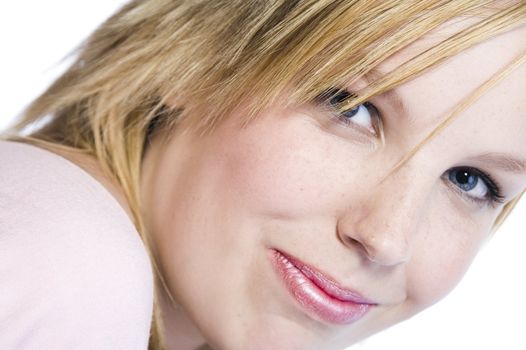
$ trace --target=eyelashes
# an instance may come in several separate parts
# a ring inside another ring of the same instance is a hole
[[[326,107],[330,112],[333,121],[346,127],[353,128],[378,138],[383,135],[383,117],[378,108],[370,102],[365,102],[346,110],[341,110],[342,106],[351,99],[356,98],[355,94],[345,89],[333,87],[324,91],[316,98],[316,102]],[[443,173],[443,178],[462,198],[478,205],[488,204],[495,207],[503,203],[505,198],[502,194],[501,188],[497,181],[489,174],[477,168],[466,166],[461,166],[449,169]]]
[[[356,97],[356,95],[347,90],[335,88],[330,88],[318,96],[317,101],[327,107],[332,112],[335,121],[347,127],[352,127],[360,131],[369,133],[379,138],[381,136],[382,128],[382,119],[379,109],[373,104],[369,102],[365,102],[347,110],[341,110],[342,105],[343,105],[351,99]]]
[[[487,173],[479,169],[471,167],[455,167],[446,172],[449,181],[455,185],[460,190],[460,194],[464,196],[468,199],[478,204],[490,203],[494,206],[504,203],[505,196],[502,195],[500,187],[497,182]],[[468,195],[469,192],[479,193],[480,196]]]

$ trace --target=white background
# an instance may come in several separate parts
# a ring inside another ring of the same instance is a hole
[[[463,281],[448,297],[438,304],[413,318],[357,345],[351,349],[428,349],[526,349],[525,322],[523,316],[526,312],[526,287],[524,281],[524,273],[526,245],[525,219],[526,213],[526,200],[525,198],[501,229],[480,254]],[[67,62],[56,64],[101,22],[122,4],[122,0],[64,1],[55,0],[32,1],[1,1],[0,9],[0,129],[6,125],[25,105],[48,85],[64,68]]]

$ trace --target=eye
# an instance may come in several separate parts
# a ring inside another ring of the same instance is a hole
[[[466,198],[476,203],[483,204],[485,203],[495,205],[499,203],[503,203],[504,198],[501,194],[500,186],[491,177],[491,176],[475,168],[467,167],[459,167],[450,169],[447,173],[448,180],[456,186],[460,190],[462,195]]]
[[[319,99],[321,100],[330,107],[331,111],[334,111],[336,121],[348,127],[354,127],[378,137],[380,136],[381,130],[381,120],[379,111],[371,102],[365,102],[347,110],[340,111],[342,105],[350,99],[355,97],[355,95],[348,91],[335,88],[332,88],[320,95]]]

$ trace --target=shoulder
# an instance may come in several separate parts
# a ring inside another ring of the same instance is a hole
[[[126,214],[113,197],[95,179],[67,160],[57,155],[30,145],[1,141],[0,146],[0,272],[0,283],[3,291],[0,297],[0,348],[12,348],[21,341],[28,346],[19,348],[134,349],[145,349],[147,345],[153,299],[153,280],[149,259],[136,230]]]

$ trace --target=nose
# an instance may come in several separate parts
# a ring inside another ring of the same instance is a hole
[[[347,248],[360,251],[368,260],[383,266],[395,266],[408,262],[412,252],[412,244],[421,221],[424,216],[424,210],[429,199],[428,194],[429,188],[427,180],[422,176],[418,177],[409,170],[404,171],[399,169],[396,174],[391,174],[382,180],[372,181],[362,188],[358,197],[338,220],[337,230],[339,239]]]

